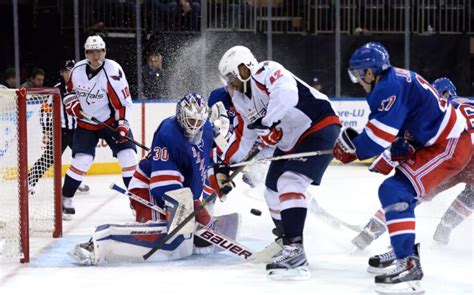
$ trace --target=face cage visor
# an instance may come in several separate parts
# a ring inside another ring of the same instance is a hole
[[[358,83],[359,81],[360,80],[365,82],[364,78],[365,76],[365,70],[361,69],[358,70],[354,69],[348,68],[348,73],[349,77],[353,84],[354,83]]]

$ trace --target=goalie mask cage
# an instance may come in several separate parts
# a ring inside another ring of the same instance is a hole
[[[62,236],[61,167],[61,96],[58,88],[23,89],[18,90],[12,89],[0,89],[0,260],[20,259],[22,263],[29,262],[30,254],[30,237],[46,238]]]

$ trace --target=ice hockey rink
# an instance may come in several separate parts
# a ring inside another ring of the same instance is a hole
[[[319,218],[314,214],[308,213],[305,230],[305,247],[310,265],[312,278],[307,281],[271,281],[266,277],[264,264],[253,264],[226,253],[203,256],[195,256],[179,261],[132,264],[117,264],[98,267],[85,267],[77,265],[66,253],[77,243],[87,241],[95,226],[110,223],[124,223],[134,221],[126,198],[108,188],[111,182],[122,183],[119,175],[105,176],[87,176],[86,181],[92,189],[89,195],[75,196],[76,215],[72,221],[64,222],[64,235],[61,239],[39,238],[32,239],[31,263],[22,265],[18,262],[0,263],[0,294],[144,294],[299,294],[375,294],[373,276],[366,271],[368,256],[387,251],[388,235],[384,234],[363,252],[354,252],[350,240],[356,235],[354,231]],[[442,246],[433,243],[432,236],[440,218],[463,187],[458,186],[439,195],[430,203],[425,203],[417,208],[417,241],[421,243],[421,260],[425,275],[422,284],[427,294],[473,294],[473,223],[471,217],[452,232],[450,245]],[[329,167],[321,187],[312,187],[310,193],[326,211],[351,224],[363,226],[378,207],[377,188],[385,177],[369,172],[366,166],[344,166],[334,165]],[[217,201],[215,215],[233,212],[241,213],[242,222],[238,241],[257,252],[272,241],[272,224],[263,199],[262,184],[252,189],[238,178],[236,188],[224,203]],[[263,213],[260,217],[249,214],[252,208],[260,209]]]

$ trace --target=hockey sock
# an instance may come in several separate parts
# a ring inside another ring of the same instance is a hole
[[[303,231],[306,217],[307,213],[307,208],[295,207],[297,208],[291,208],[281,211],[282,221],[282,225],[284,230],[285,236],[290,242],[295,243],[302,243],[302,239]]]
[[[123,181],[126,187],[128,188],[130,182],[132,178],[133,177],[122,177],[123,179]]]
[[[81,183],[81,181],[76,180],[66,174],[63,187],[62,190],[62,194],[65,198],[66,197],[72,198]]]
[[[472,190],[472,186],[468,184],[458,197],[454,200],[446,212],[443,216],[440,223],[452,229],[458,226],[463,221],[470,216],[472,212],[473,206],[474,191]]]

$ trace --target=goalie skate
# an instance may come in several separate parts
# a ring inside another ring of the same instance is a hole
[[[272,263],[266,265],[267,275],[269,279],[276,280],[307,280],[311,277],[308,264],[304,250],[303,245],[299,244],[293,244],[289,245],[284,245],[281,255],[277,256]]]
[[[392,248],[388,252],[370,257],[368,262],[369,266],[367,270],[369,273],[376,274],[381,274],[386,273],[394,269],[395,267],[396,261],[396,257],[394,252]]]
[[[94,247],[92,240],[91,241],[84,243],[79,244],[75,246],[75,248],[71,251],[67,252],[68,255],[81,265],[86,266],[90,266],[94,264],[94,251],[93,247]]]

